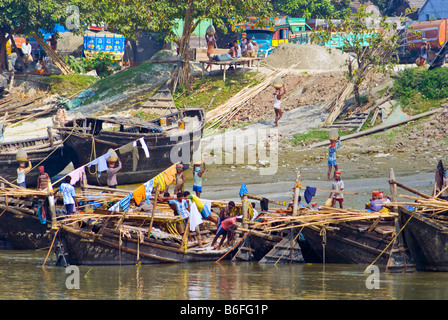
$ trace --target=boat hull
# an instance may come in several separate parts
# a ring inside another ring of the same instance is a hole
[[[402,231],[403,235],[403,239],[410,253],[411,257],[415,264],[415,268],[420,271],[437,271],[448,272],[448,228],[441,223],[405,208],[399,206],[399,219],[401,226],[405,225]]]
[[[192,249],[185,252],[179,248],[179,244],[173,242],[169,243],[164,241],[145,237],[142,242],[134,235],[129,238],[121,236],[119,231],[107,229],[100,234],[96,234],[62,225],[60,228],[59,235],[66,255],[66,259],[69,264],[82,265],[134,265],[138,263],[145,264],[178,263],[195,262],[216,261],[226,253],[228,249],[224,250],[198,249]],[[229,254],[224,258],[228,259],[232,256]]]
[[[193,153],[198,149],[203,132],[205,121],[202,109],[190,111],[198,117],[199,123],[194,130],[187,132],[179,131],[179,135],[173,134],[168,135],[163,133],[148,133],[118,132],[102,130],[94,134],[79,132],[72,132],[70,127],[58,129],[60,135],[65,139],[64,146],[69,149],[72,156],[72,161],[75,168],[87,164],[96,158],[107,153],[111,149],[116,149],[129,143],[137,140],[143,137],[149,152],[149,157],[147,157],[144,150],[138,142],[138,161],[134,171],[134,157],[133,152],[128,152],[123,154],[117,153],[122,163],[122,168],[117,174],[117,180],[118,184],[134,184],[146,182],[181,159],[186,159],[185,164],[189,164],[192,159]],[[92,166],[85,169],[88,183],[92,185],[107,185],[107,173],[103,172],[100,176],[96,171],[96,166]]]
[[[33,168],[37,166],[44,166],[47,173],[48,173],[51,178],[61,172],[70,162],[71,157],[68,150],[66,150],[61,141],[53,147],[47,147],[39,149],[28,150],[25,148],[30,161]],[[19,167],[19,163],[16,159],[16,151],[24,142],[20,141],[17,142],[0,144],[0,150],[7,148],[10,150],[17,146],[15,151],[1,152],[0,159],[0,176],[1,176],[11,182],[16,183],[17,177],[17,168]],[[27,187],[35,187],[37,184],[37,179],[40,172],[35,168],[26,174],[26,183]]]
[[[374,231],[367,231],[369,225],[353,226],[338,224],[335,228],[327,229],[324,235],[318,227],[305,227],[302,231],[306,242],[315,254],[313,256],[318,258],[320,262],[327,263],[356,264],[370,264],[378,258],[375,264],[382,265],[386,265],[389,258],[389,251],[383,252],[392,239],[391,235],[386,236],[382,234],[379,234]],[[390,228],[393,229],[393,222],[390,222]]]
[[[50,247],[53,237],[51,231],[51,223],[42,224],[38,217],[30,214],[16,212],[6,209],[0,217],[0,232],[3,244],[5,249],[22,250],[33,250]]]

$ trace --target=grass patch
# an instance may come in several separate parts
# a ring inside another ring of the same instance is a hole
[[[210,111],[224,103],[240,91],[247,86],[252,87],[260,83],[262,79],[257,72],[248,72],[243,74],[235,73],[226,76],[226,83],[222,79],[222,75],[205,76],[197,79],[193,82],[190,92],[183,87],[177,88],[173,96],[177,107],[183,107],[184,104],[188,106],[202,106]],[[213,99],[213,101],[210,106],[211,99]]]
[[[94,84],[97,81],[96,77],[77,74],[73,74],[69,75],[51,75],[42,80],[49,85],[50,92],[53,94],[57,94],[63,96],[70,96],[86,88],[90,85]]]

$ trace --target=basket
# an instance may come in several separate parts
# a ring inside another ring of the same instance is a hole
[[[28,161],[28,156],[26,152],[23,148],[19,148],[16,155],[16,160],[20,162],[24,162]]]
[[[283,87],[283,83],[281,78],[276,78],[273,82],[272,84],[274,88],[279,89],[281,89]]]
[[[214,35],[216,32],[216,31],[213,25],[209,25],[206,30],[206,34],[210,36],[210,35]]]
[[[108,153],[110,153],[110,156],[107,160],[107,162],[114,162],[118,161],[118,157],[117,153],[112,149],[110,149],[109,148]]]
[[[329,132],[328,139],[334,141],[338,140],[339,134],[337,130],[338,129],[331,129]]]

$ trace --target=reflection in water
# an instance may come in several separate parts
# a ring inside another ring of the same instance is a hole
[[[40,267],[47,253],[35,251],[1,251],[0,256],[0,299],[32,299],[43,300],[54,299],[58,300],[69,299],[98,299],[194,300],[286,300],[309,299],[321,300],[332,299],[349,299],[356,300],[367,299],[384,300],[425,299],[448,299],[448,274],[442,273],[419,272],[411,274],[389,274],[384,272],[380,274],[380,289],[367,289],[366,282],[368,275],[363,273],[366,266],[360,265],[317,264],[273,265],[260,265],[256,263],[238,262],[175,264],[131,266],[80,266],[80,289],[66,289],[65,282],[68,276],[64,268],[54,267],[50,263],[44,268]]]

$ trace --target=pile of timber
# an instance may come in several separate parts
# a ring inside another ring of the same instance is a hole
[[[56,112],[58,107],[56,103],[44,103],[39,101],[46,97],[46,92],[26,99],[22,101],[18,101],[18,99],[10,95],[0,100],[0,117],[3,124],[13,124],[29,120],[35,118],[47,116]]]
[[[276,70],[267,76],[262,82],[255,86],[251,88],[248,86],[246,87],[224,103],[213,110],[207,112],[207,123],[211,123],[209,128],[213,128],[218,129],[225,123],[231,121],[240,110],[246,103],[272,84],[275,79],[286,75],[289,71],[294,69],[297,64],[295,64],[286,69],[280,70]]]

